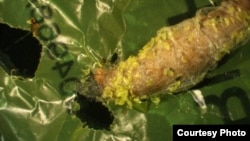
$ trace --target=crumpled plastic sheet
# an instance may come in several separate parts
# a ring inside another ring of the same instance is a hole
[[[115,118],[110,131],[106,130],[97,130],[86,127],[83,127],[83,123],[75,115],[71,115],[66,111],[71,108],[71,104],[75,96],[75,91],[76,87],[89,70],[111,58],[113,53],[117,53],[120,60],[126,59],[130,55],[134,55],[155,33],[159,28],[171,22],[167,21],[173,17],[179,17],[183,20],[193,14],[180,16],[187,11],[194,11],[198,7],[209,5],[209,1],[195,1],[189,2],[182,0],[177,4],[175,0],[156,0],[158,1],[147,0],[143,1],[139,0],[70,0],[24,0],[13,3],[12,1],[2,0],[0,3],[0,22],[9,24],[10,26],[30,30],[31,26],[27,21],[35,17],[38,21],[38,29],[34,28],[32,32],[35,34],[43,46],[40,62],[34,78],[23,78],[7,74],[1,66],[0,69],[0,141],[7,141],[13,140],[24,141],[30,140],[35,141],[60,140],[74,141],[87,140],[91,141],[104,140],[114,141],[123,140],[158,140],[160,141],[171,140],[172,124],[215,124],[236,123],[241,119],[246,123],[250,115],[244,108],[249,110],[248,102],[250,98],[249,94],[250,90],[248,86],[250,82],[246,78],[250,76],[248,72],[249,55],[245,53],[250,51],[246,47],[235,53],[224,65],[214,72],[214,75],[219,74],[232,70],[232,66],[241,71],[241,77],[202,88],[201,89],[207,100],[208,108],[205,114],[200,112],[200,108],[194,101],[189,92],[184,92],[183,95],[169,96],[162,98],[160,105],[155,105],[149,102],[136,105],[134,109],[128,109],[125,107],[119,107],[112,105],[106,105],[111,111]],[[219,97],[225,93],[242,95],[246,102],[237,96],[233,104],[227,103],[228,101]],[[228,105],[236,105],[238,106],[223,108],[223,101]],[[16,9],[16,5],[18,5],[19,12],[10,12]],[[190,3],[194,4],[190,10]]]
[[[1,121],[1,132],[6,134],[2,134],[2,138],[6,140],[23,140],[25,139],[38,140],[51,133],[58,134],[55,129],[61,126],[57,121],[65,117],[65,108],[64,108],[65,101],[61,99],[59,95],[56,95],[57,91],[49,86],[49,85],[45,80],[41,79],[42,80],[31,79],[19,80],[19,78],[12,78],[15,76],[10,76],[6,74],[1,70],[1,84],[0,91],[1,99],[0,97],[1,109],[0,115]],[[27,131],[32,131],[28,134]]]

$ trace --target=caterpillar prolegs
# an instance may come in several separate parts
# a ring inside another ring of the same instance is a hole
[[[150,40],[139,52],[137,56],[132,56],[111,69],[97,68],[93,73],[94,79],[102,94],[97,98],[102,99],[113,100],[116,104],[121,105],[126,104],[130,105],[132,101],[134,101],[149,97],[154,94],[160,94],[165,93],[170,94],[189,89],[201,81],[202,81],[207,72],[215,67],[218,61],[226,54],[245,43],[250,39],[250,0],[223,0],[219,6],[207,7],[199,9],[193,18],[187,19],[180,23],[172,26],[164,27],[157,31],[157,35]]]

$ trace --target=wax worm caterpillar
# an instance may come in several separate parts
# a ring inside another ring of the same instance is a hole
[[[139,52],[137,56],[131,56],[125,61],[121,62],[116,66],[110,69],[98,68],[93,72],[93,76],[102,94],[98,97],[101,99],[113,100],[116,104],[121,105],[126,104],[131,105],[132,101],[136,101],[157,94],[170,94],[189,89],[193,86],[202,81],[208,71],[215,68],[218,61],[226,54],[245,43],[250,39],[250,0],[223,0],[219,6],[207,7],[199,9],[193,18],[187,19],[180,23],[175,25],[161,28],[157,33]]]

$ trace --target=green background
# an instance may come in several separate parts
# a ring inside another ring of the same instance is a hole
[[[250,75],[249,62],[250,42],[224,58],[217,68],[208,75],[212,80],[198,89],[202,91],[208,107],[206,112],[202,111],[198,105],[193,99],[189,91],[174,95],[165,95],[158,106],[149,101],[136,105],[134,109],[129,109],[121,106],[107,105],[114,117],[110,130],[93,129],[84,123],[74,114],[69,114],[68,109],[74,110],[73,101],[78,80],[82,80],[88,71],[110,59],[113,54],[117,53],[119,57],[118,61],[124,60],[131,55],[136,55],[139,49],[154,36],[157,30],[164,26],[173,24],[193,16],[198,8],[210,5],[208,0],[196,0],[192,1],[186,0],[140,0],[61,0],[19,0],[14,2],[9,0],[0,0],[0,22],[17,29],[30,30],[28,22],[32,16],[32,11],[36,11],[36,16],[44,18],[40,26],[50,26],[57,25],[58,29],[46,30],[40,30],[37,38],[43,46],[40,61],[34,78],[23,78],[9,74],[0,66],[0,140],[17,141],[37,140],[42,141],[52,140],[75,141],[82,140],[95,141],[130,140],[161,141],[172,140],[172,125],[177,124],[250,124]],[[51,43],[64,43],[67,49],[62,47],[55,50],[48,47]],[[225,80],[231,70],[238,70],[241,76],[234,77],[229,76],[229,80]],[[54,31],[56,36],[47,40],[39,37],[41,34],[47,37],[54,36]]]

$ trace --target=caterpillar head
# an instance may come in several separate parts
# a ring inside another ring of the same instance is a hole
[[[78,94],[82,95],[87,98],[95,100],[96,99],[101,96],[102,92],[101,93],[101,89],[97,82],[94,78],[94,77],[93,73],[91,73],[88,75],[82,80],[80,85],[79,85],[77,90]]]

